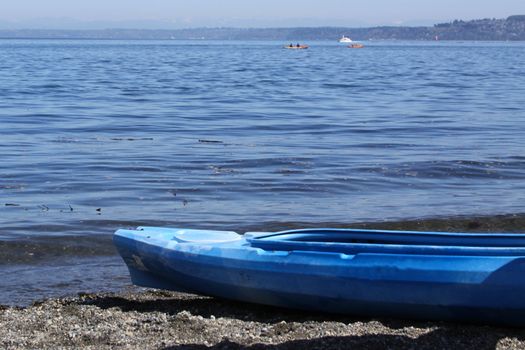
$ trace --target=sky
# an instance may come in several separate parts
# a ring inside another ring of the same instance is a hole
[[[502,18],[517,14],[525,14],[525,0],[329,0],[87,0],[0,0],[0,28],[34,28],[83,29],[117,27],[151,28],[155,27],[169,29],[208,26],[266,27],[271,26],[357,26],[394,25],[427,25],[459,19]]]

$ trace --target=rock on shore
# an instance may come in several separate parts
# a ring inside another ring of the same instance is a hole
[[[0,348],[11,349],[46,349],[69,348],[98,349],[338,349],[505,349],[525,349],[525,330],[460,324],[384,319],[377,320],[344,316],[308,313],[227,301],[218,299],[178,293],[142,290],[113,294],[86,294],[73,298],[56,299],[35,303],[28,308],[0,307]]]

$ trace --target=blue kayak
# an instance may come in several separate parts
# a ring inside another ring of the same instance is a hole
[[[248,302],[307,310],[357,315],[457,321],[525,326],[525,234],[481,234],[345,229],[314,229],[238,234],[234,232],[151,227],[140,227],[135,230],[118,230],[114,236],[114,243],[129,269],[133,283],[140,286],[194,293]]]

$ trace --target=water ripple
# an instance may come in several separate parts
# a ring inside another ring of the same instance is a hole
[[[109,228],[86,223],[110,221],[151,223],[174,222],[190,226],[243,225],[264,221],[316,222],[377,221],[415,217],[523,212],[523,194],[525,190],[524,86],[525,60],[524,44],[494,43],[369,43],[364,50],[348,50],[332,43],[312,43],[312,51],[299,53],[281,49],[283,43],[251,42],[194,43],[190,42],[0,40],[0,92],[3,97],[0,109],[0,221],[1,239],[41,235],[43,226],[63,237],[71,233],[109,233]]]

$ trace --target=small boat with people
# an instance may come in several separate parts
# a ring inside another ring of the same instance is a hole
[[[290,45],[284,46],[284,48],[289,49],[308,49],[309,47],[310,46],[302,44],[296,43],[298,44],[294,45],[292,43],[288,44]]]
[[[356,315],[455,321],[518,326],[525,326],[525,233],[460,233],[323,228],[293,230],[277,232],[254,232],[241,235],[233,231],[199,230],[180,228],[140,227],[136,229],[121,229],[114,234],[113,241],[127,266],[134,284],[145,287],[186,292],[240,301],[320,312],[340,313]]]
[[[352,42],[352,38],[351,40],[350,38],[345,36],[344,34],[339,40],[340,43],[350,43]]]
[[[360,43],[354,43],[350,45],[348,45],[348,48],[358,49],[360,48],[364,48],[364,45]]]

